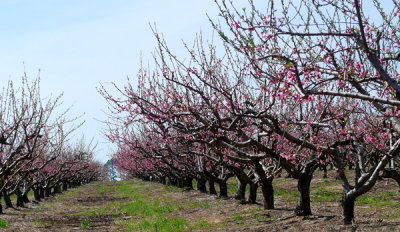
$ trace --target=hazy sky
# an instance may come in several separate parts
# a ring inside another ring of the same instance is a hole
[[[29,77],[35,78],[40,70],[42,93],[45,97],[51,94],[56,95],[64,92],[64,107],[74,104],[71,112],[73,116],[85,113],[84,118],[87,122],[76,134],[78,138],[83,134],[89,139],[94,137],[98,144],[96,159],[104,162],[108,159],[107,155],[112,154],[112,147],[103,137],[101,133],[102,124],[95,119],[103,120],[106,116],[100,111],[106,107],[105,102],[96,90],[96,86],[112,81],[120,85],[126,82],[126,76],[130,76],[134,82],[140,62],[141,51],[145,62],[150,60],[152,52],[156,46],[156,42],[149,27],[149,23],[156,23],[159,31],[163,33],[171,48],[178,53],[183,51],[180,39],[191,42],[195,34],[201,30],[207,35],[211,33],[211,28],[205,13],[217,18],[218,11],[213,0],[68,0],[1,0],[0,5],[0,87],[4,87],[9,79],[19,80],[25,71]]]

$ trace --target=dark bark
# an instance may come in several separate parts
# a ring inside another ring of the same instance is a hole
[[[263,196],[264,198],[264,209],[274,209],[274,194],[272,182],[273,182],[273,178],[268,178],[266,181],[261,184]]]
[[[237,178],[237,184],[238,186],[237,191],[235,195],[235,199],[240,200],[245,200],[246,187],[247,183]]]
[[[63,182],[63,191],[67,191],[68,190],[68,186],[67,182]]]
[[[220,191],[220,195],[218,196],[222,197],[226,197],[224,198],[228,197],[228,193],[227,182],[228,181],[224,180],[219,183]]]
[[[345,225],[351,225],[354,219],[354,214],[355,198],[351,197],[346,197],[346,194],[343,194],[342,201],[342,208],[343,220]]]
[[[177,180],[177,187],[182,188],[185,186],[185,182],[184,178],[180,178],[178,179]]]
[[[40,194],[40,198],[43,199],[45,198],[45,191],[43,187],[40,187],[39,190]]]
[[[215,183],[214,181],[210,179],[209,181],[208,179],[209,187],[209,194],[217,195],[217,192],[215,188]]]
[[[49,188],[45,188],[44,191],[44,196],[47,197],[45,198],[50,197],[51,193],[51,189]]]
[[[34,196],[35,201],[40,202],[41,201],[40,192],[38,188],[36,188],[33,190]]]
[[[15,193],[17,196],[17,201],[16,203],[17,207],[24,207],[24,202],[22,193],[18,188],[15,192]]]
[[[295,213],[298,216],[305,216],[312,215],[310,203],[310,184],[312,179],[312,175],[304,174],[300,174],[300,176],[298,180],[298,195],[299,193],[297,206],[296,208]]]
[[[24,204],[22,196],[18,195],[17,196],[17,204],[16,202],[17,207],[24,207]]]
[[[250,183],[250,192],[248,198],[248,203],[252,204],[256,204],[257,194],[258,185],[256,183],[252,183],[251,185]]]
[[[262,189],[263,197],[264,209],[274,209],[274,194],[272,182],[273,182],[273,177],[268,178],[262,166],[259,162],[254,162],[255,170],[255,171],[258,175],[260,179],[260,184]]]
[[[207,193],[206,184],[206,179],[203,177],[201,177],[197,179],[197,188],[200,192]]]
[[[186,177],[185,180],[184,187],[188,190],[193,190],[193,178],[190,177]]]
[[[6,190],[3,190],[3,195],[5,203],[5,207],[6,209],[9,208],[14,208],[11,200],[9,196],[10,195],[8,195]]]
[[[28,194],[24,194],[23,196],[22,194],[22,199],[24,203],[29,203],[30,201],[27,195]]]
[[[61,193],[61,184],[56,184],[58,185],[55,185],[54,189],[54,193],[57,194]]]

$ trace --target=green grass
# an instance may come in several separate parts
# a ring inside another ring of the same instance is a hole
[[[115,219],[125,226],[128,231],[183,231],[188,229],[187,220],[174,216],[174,212],[182,208],[177,207],[180,204],[173,204],[171,197],[165,196],[153,197],[150,190],[149,184],[143,181],[135,180],[135,182],[129,181],[124,181],[116,182],[97,187],[95,190],[96,193],[109,193],[115,196],[124,197],[128,197],[129,201],[116,201],[99,208],[87,210],[82,209],[82,211],[70,215],[76,215],[85,216],[89,218],[96,215],[113,214]],[[163,186],[163,192],[170,192],[177,191],[177,187],[167,186]],[[118,219],[122,215],[129,220],[122,220]]]
[[[59,202],[63,201],[67,201],[71,199],[72,196],[77,196],[75,195],[79,194],[78,189],[76,188],[74,189],[67,189],[69,190],[61,193],[63,194],[57,194],[54,198],[55,201]]]
[[[315,192],[311,194],[311,202],[325,202],[340,201],[341,197],[341,195],[340,193],[325,191],[322,190],[322,191]]]
[[[0,219],[0,228],[4,228],[8,226],[8,224],[9,224],[7,220],[3,219]]]
[[[80,224],[83,229],[87,230],[91,228],[91,220],[87,218],[86,218],[82,219],[82,220]]]
[[[204,230],[208,230],[213,227],[214,223],[210,223],[203,219],[201,219],[197,221],[194,225],[189,228],[189,230],[200,230],[200,229]]]
[[[234,218],[232,218],[235,223],[239,224],[243,223],[243,222],[245,219],[246,218],[242,215],[236,214],[232,217]]]
[[[359,196],[356,201],[356,204],[364,204],[376,207],[385,207],[385,206],[393,208],[400,208],[400,202],[391,200],[381,195],[372,196],[362,195],[363,196]]]
[[[186,189],[175,187],[177,186],[168,185],[164,185],[165,192],[181,192],[185,190]]]
[[[274,190],[274,194],[275,194],[282,197],[285,201],[296,201],[297,199],[298,194],[297,190],[293,190],[279,189],[275,188]]]

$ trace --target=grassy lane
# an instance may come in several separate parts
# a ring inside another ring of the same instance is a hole
[[[272,231],[287,230],[297,231],[301,230],[308,231],[318,230],[323,231],[350,231],[355,228],[364,231],[373,231],[380,230],[395,231],[399,229],[400,223],[400,199],[397,185],[391,181],[387,183],[383,181],[379,182],[373,191],[359,198],[356,205],[356,227],[342,226],[340,214],[340,204],[341,190],[340,183],[334,179],[324,179],[316,176],[311,185],[312,209],[315,216],[309,218],[295,217],[293,213],[297,199],[296,180],[284,178],[278,178],[274,181],[276,206],[276,210],[264,210],[260,204],[255,205],[241,204],[233,199],[222,199],[195,191],[187,191],[169,186],[137,180],[124,181],[112,183],[92,183],[66,192],[60,195],[47,199],[39,204],[28,204],[26,209],[7,209],[5,214],[0,216],[0,231],[155,231]],[[229,184],[229,195],[234,195],[236,186],[233,178]]]

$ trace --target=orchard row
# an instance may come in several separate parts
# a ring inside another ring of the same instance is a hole
[[[66,190],[70,187],[78,186],[84,183],[104,177],[104,167],[93,160],[93,146],[85,145],[83,140],[75,144],[70,141],[70,136],[73,131],[80,126],[76,118],[68,118],[68,110],[61,110],[61,96],[54,98],[49,97],[43,98],[40,94],[40,79],[30,81],[24,76],[20,84],[10,81],[0,94],[0,197],[4,198],[6,208],[14,207],[10,197],[14,193],[17,197],[17,207],[23,207],[25,203],[29,202],[28,193],[34,192],[34,200],[38,202],[52,194]],[[0,213],[4,212],[0,203]]]
[[[274,209],[273,179],[283,170],[298,181],[299,198],[295,214],[300,215],[311,215],[310,183],[316,168],[331,165],[336,169],[336,177],[341,180],[343,191],[342,201],[344,224],[352,224],[356,198],[371,190],[380,177],[399,179],[398,158],[400,147],[400,87],[399,83],[400,39],[400,5],[395,1],[384,8],[378,0],[362,1],[343,0],[339,1],[322,0],[282,1],[283,6],[275,1],[264,2],[261,7],[251,0],[244,8],[235,6],[229,1],[217,0],[216,5],[220,11],[222,25],[211,19],[211,25],[222,41],[216,45],[204,41],[200,34],[192,45],[184,44],[189,58],[177,57],[168,47],[163,37],[154,29],[154,34],[158,42],[153,64],[138,71],[137,84],[130,81],[125,87],[112,86],[120,94],[111,94],[110,90],[103,86],[98,90],[110,105],[110,119],[107,133],[108,139],[118,145],[118,152],[114,154],[113,161],[125,178],[140,177],[190,187],[194,178],[200,190],[205,191],[206,181],[214,192],[214,183],[218,184],[221,196],[227,196],[227,180],[235,176],[239,182],[237,198],[243,199],[246,185],[250,186],[249,202],[255,203],[257,187],[261,187],[265,209]],[[356,178],[349,179],[346,171],[351,166]]]

